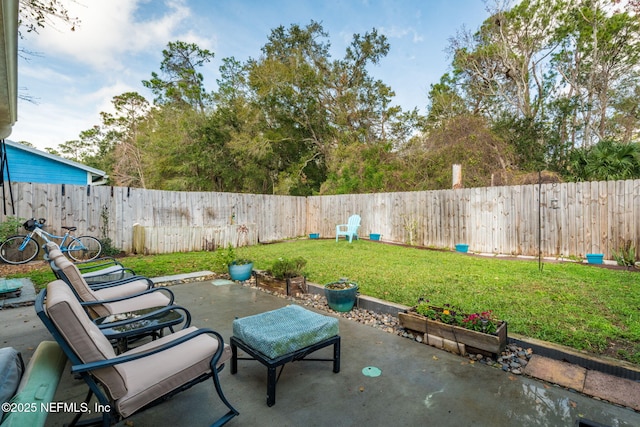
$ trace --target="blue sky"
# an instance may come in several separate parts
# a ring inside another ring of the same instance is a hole
[[[71,13],[82,21],[74,33],[60,24],[19,41],[20,47],[40,55],[19,61],[18,75],[20,94],[34,98],[38,104],[19,101],[17,122],[9,139],[30,142],[38,148],[55,147],[67,141],[77,139],[80,132],[100,123],[99,111],[111,111],[111,98],[124,92],[135,91],[153,100],[140,81],[150,78],[151,72],[159,70],[163,50],[168,42],[179,40],[195,43],[215,53],[215,59],[203,70],[206,88],[214,91],[222,59],[232,56],[243,62],[250,58],[258,58],[271,30],[281,25],[288,27],[294,23],[304,26],[314,20],[321,23],[329,35],[334,59],[341,58],[354,33],[362,34],[374,28],[387,37],[390,44],[390,53],[368,71],[396,91],[395,103],[407,110],[417,107],[424,114],[430,85],[438,82],[443,73],[449,70],[450,60],[445,52],[450,37],[463,27],[475,30],[488,15],[482,0],[320,0],[314,1],[292,0],[75,0],[65,1]]]

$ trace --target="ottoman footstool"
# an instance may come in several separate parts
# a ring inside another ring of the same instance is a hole
[[[279,309],[239,319],[233,320],[233,335],[230,340],[230,344],[232,352],[231,365],[231,374],[237,374],[237,360],[256,360],[267,367],[267,405],[272,407],[275,403],[276,383],[286,363],[300,360],[313,361],[333,361],[333,373],[338,373],[340,369],[340,339],[337,319],[331,317],[318,314],[295,305],[291,305]],[[333,345],[333,359],[313,359],[305,357],[319,349]],[[238,357],[238,347],[252,357],[248,358]],[[276,368],[280,366],[280,374],[276,375]]]

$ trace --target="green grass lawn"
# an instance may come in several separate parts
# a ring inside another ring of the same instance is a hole
[[[282,243],[260,245],[237,249],[238,256],[253,259],[255,269],[268,269],[278,257],[305,257],[308,262],[306,269],[308,281],[323,284],[345,277],[359,282],[361,294],[411,306],[422,296],[435,305],[449,304],[464,312],[493,310],[497,317],[508,322],[509,332],[610,356],[640,364],[640,272],[608,269],[573,263],[545,263],[543,270],[539,270],[537,261],[508,260],[498,258],[470,256],[458,253],[390,245],[366,241],[354,241],[351,245],[342,239],[338,244],[333,240],[298,240]],[[216,265],[214,253],[201,252],[142,257],[133,256],[122,259],[122,263],[138,272],[149,277],[202,270],[221,270]],[[50,271],[42,270],[28,274],[36,283],[42,285],[53,278]]]

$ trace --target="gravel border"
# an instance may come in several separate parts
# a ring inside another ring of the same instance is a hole
[[[394,334],[423,344],[423,335],[406,329],[401,326],[398,317],[388,314],[383,314],[354,307],[350,312],[337,312],[329,307],[325,297],[319,294],[306,293],[289,296],[277,291],[273,291],[256,286],[255,279],[251,279],[240,283],[242,286],[261,291],[298,304],[318,310],[327,312],[339,317],[379,329],[385,332]],[[495,358],[482,354],[469,354],[460,356],[470,359],[470,363],[481,363],[515,375],[520,375],[533,354],[533,350],[529,348],[524,348],[514,344],[508,344],[504,351]]]

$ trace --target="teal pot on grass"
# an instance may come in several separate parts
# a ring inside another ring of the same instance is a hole
[[[604,254],[598,254],[595,253],[591,254],[586,254],[588,264],[603,264],[603,260]]]
[[[319,233],[311,233],[310,235],[309,233],[309,238],[312,239],[319,239]]]
[[[358,286],[355,282],[345,281],[339,281],[326,284],[324,287],[325,296],[329,307],[338,312],[349,312],[354,306],[357,298],[358,290]]]
[[[241,265],[234,264],[230,264],[228,267],[229,273],[231,280],[238,281],[244,281],[248,280],[251,276],[252,271],[253,267],[253,263],[249,263],[247,264],[239,264]]]
[[[381,234],[377,233],[371,233],[369,236],[371,241],[379,241],[381,237]]]
[[[468,252],[469,245],[467,244],[457,244],[456,243],[455,248],[457,252],[466,253]]]

